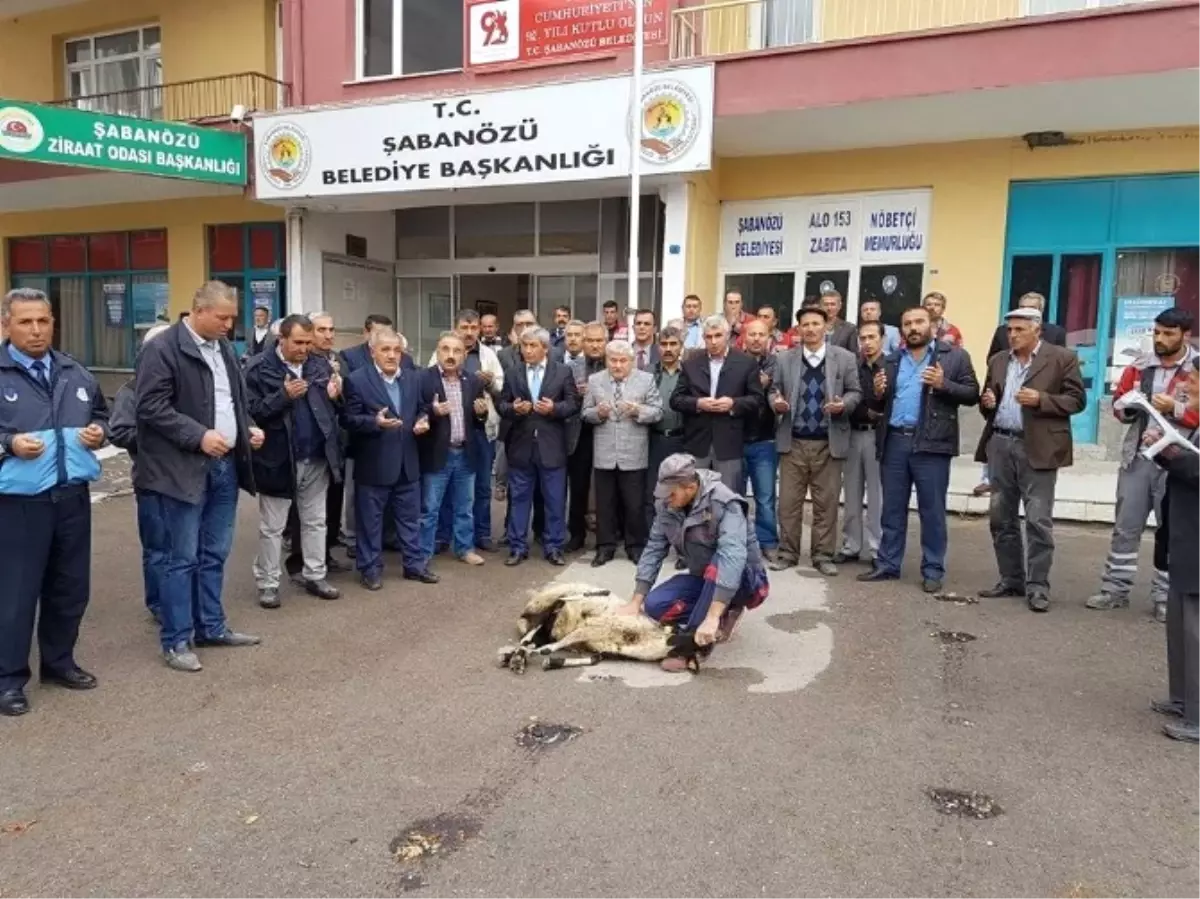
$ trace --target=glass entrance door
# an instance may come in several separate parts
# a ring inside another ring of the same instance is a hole
[[[1067,333],[1067,346],[1075,351],[1079,359],[1087,398],[1085,409],[1070,419],[1074,442],[1084,444],[1097,442],[1100,402],[1106,391],[1106,340],[1101,336],[1106,333],[1110,309],[1099,300],[1112,294],[1112,267],[1104,251],[1031,254],[1018,254],[1010,257],[1008,271],[1007,309],[1015,308],[1021,296],[1031,292],[1041,293],[1047,300],[1046,319],[1063,327]]]

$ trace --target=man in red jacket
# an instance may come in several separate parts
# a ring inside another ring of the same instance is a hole
[[[1118,478],[1114,528],[1100,591],[1086,601],[1089,609],[1107,610],[1127,606],[1136,573],[1141,536],[1152,509],[1160,520],[1166,473],[1153,462],[1142,457],[1139,451],[1149,416],[1136,408],[1127,409],[1121,398],[1131,391],[1141,391],[1175,427],[1186,432],[1196,429],[1200,421],[1195,410],[1187,408],[1184,398],[1188,368],[1195,353],[1189,342],[1194,323],[1190,313],[1176,306],[1156,316],[1153,333],[1154,354],[1136,360],[1124,370],[1114,394],[1114,416],[1128,425],[1122,449],[1122,463]],[[1168,571],[1156,568],[1151,588],[1155,618],[1161,622],[1166,620],[1168,593]]]

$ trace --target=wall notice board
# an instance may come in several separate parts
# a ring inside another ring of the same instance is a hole
[[[322,268],[322,284],[325,310],[333,315],[339,335],[338,345],[357,343],[366,315],[374,313],[396,318],[395,279],[392,265],[325,253]]]

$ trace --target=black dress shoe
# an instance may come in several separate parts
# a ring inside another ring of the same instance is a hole
[[[497,551],[497,546],[491,539],[485,539],[476,542],[475,547],[480,551],[492,553]]]
[[[360,576],[360,584],[366,589],[370,591],[378,591],[382,589],[382,581],[380,575],[370,575],[364,574]]]
[[[344,573],[353,570],[353,566],[345,562],[340,561],[332,556],[327,556],[325,563],[326,567],[328,573]]]
[[[584,537],[572,537],[564,547],[564,552],[568,553],[572,553],[580,551],[584,548],[586,541]]]
[[[1028,594],[1027,599],[1027,605],[1030,610],[1035,612],[1044,613],[1048,611],[1050,606],[1050,597],[1044,592],[1036,591]]]
[[[832,562],[839,565],[854,562],[858,562],[860,558],[859,553],[849,554],[838,551],[832,558]]]
[[[626,548],[626,555],[629,560],[636,565],[638,563],[643,552],[643,548]]]
[[[504,563],[508,567],[514,567],[520,564],[527,559],[527,554],[519,553],[511,553]]]
[[[608,549],[604,550],[598,550],[590,563],[592,568],[599,568],[611,561],[615,558],[615,551]]]
[[[983,598],[1022,597],[1026,594],[1024,587],[1018,587],[1007,585],[1002,582],[992,587],[978,591],[978,597]]]
[[[416,581],[426,584],[435,584],[440,582],[440,577],[427,569],[420,571],[406,571],[403,575],[404,579]]]
[[[897,575],[880,568],[874,568],[869,571],[858,575],[857,580],[861,582],[875,582],[899,579]]]
[[[96,676],[76,666],[70,669],[54,670],[43,668],[40,672],[40,679],[43,684],[50,684],[74,690],[89,690],[97,687],[98,683]]]
[[[347,546],[345,550],[346,555],[350,559],[355,559],[357,555],[357,551],[355,546]]]
[[[562,567],[567,564],[566,560],[562,552],[557,550],[551,552],[546,555],[546,560],[551,564],[557,567]]]
[[[27,699],[23,691],[19,689],[0,691],[0,715],[14,717],[26,714],[30,709]]]
[[[943,581],[931,578],[924,578],[922,584],[922,588],[925,593],[930,594],[934,594],[940,592],[943,586]]]

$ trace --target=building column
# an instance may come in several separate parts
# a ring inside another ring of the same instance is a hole
[[[689,215],[689,186],[686,181],[680,180],[660,188],[660,195],[665,207],[663,237],[663,245],[660,249],[662,277],[662,316],[663,322],[682,317],[682,302],[686,292],[687,234]]]
[[[319,311],[319,308],[307,309],[304,303],[305,292],[304,287],[305,220],[303,208],[288,208],[286,219],[286,262],[287,292],[285,314]]]

